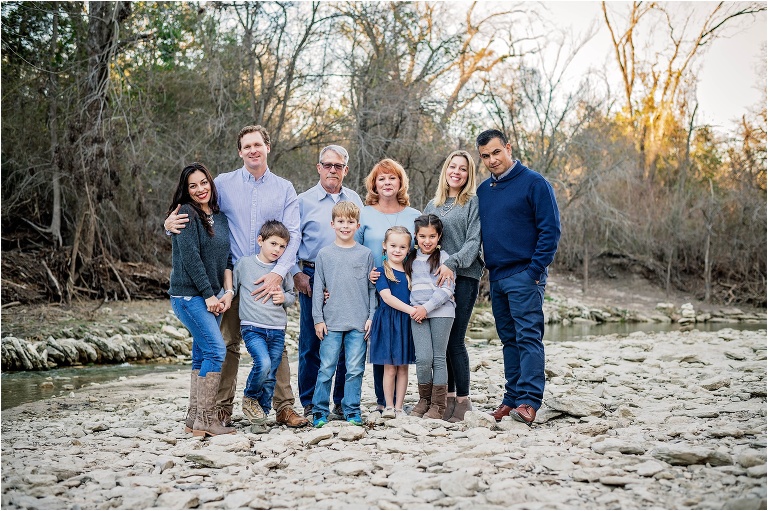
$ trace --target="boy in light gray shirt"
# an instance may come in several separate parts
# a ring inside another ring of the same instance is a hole
[[[332,380],[342,346],[345,350],[346,374],[342,404],[345,419],[352,424],[361,426],[360,398],[368,336],[376,306],[375,289],[369,282],[368,275],[374,264],[373,252],[355,241],[354,236],[359,227],[360,209],[352,202],[342,201],[333,206],[331,225],[337,235],[334,243],[321,249],[316,258],[312,308],[316,334],[320,340],[320,365],[313,400],[313,426],[320,428],[328,422],[330,390]],[[324,290],[329,292],[329,299],[324,303]]]
[[[283,279],[282,289],[267,296],[263,299],[255,299],[251,294],[257,287],[254,283],[261,277],[271,272],[290,241],[290,234],[285,225],[276,220],[269,220],[262,225],[257,240],[260,249],[258,254],[240,258],[234,267],[233,280],[235,293],[241,293],[239,304],[240,327],[242,337],[247,349],[253,360],[253,364],[245,386],[242,407],[243,413],[252,423],[251,433],[267,433],[266,420],[271,406],[276,380],[276,373],[282,357],[287,319],[286,308],[295,302],[292,279]]]

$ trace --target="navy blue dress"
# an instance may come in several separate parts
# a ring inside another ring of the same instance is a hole
[[[415,354],[411,331],[411,321],[410,316],[389,306],[379,297],[379,306],[376,310],[372,323],[370,340],[369,362],[373,364],[385,365],[402,365],[415,363]],[[406,304],[410,304],[410,291],[405,273],[393,269],[395,277],[399,282],[390,281],[386,278],[383,267],[375,268],[381,275],[376,284],[377,293],[389,288],[392,295]]]

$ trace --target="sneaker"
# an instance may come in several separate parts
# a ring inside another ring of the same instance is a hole
[[[265,413],[257,400],[243,396],[242,407],[243,414],[252,424],[259,423],[263,423],[267,418]]]
[[[337,403],[338,404],[335,404],[333,409],[329,417],[337,420],[339,419],[343,420],[344,416],[342,405]]]
[[[347,422],[353,425],[357,426],[361,426],[364,424],[360,415],[351,415],[347,418]]]
[[[386,408],[382,413],[381,417],[385,419],[392,419],[396,418],[396,412],[394,408]]]
[[[312,414],[313,406],[312,404],[307,404],[309,405],[304,406],[304,411],[303,413],[304,417],[310,417],[314,414]]]
[[[407,416],[407,413],[402,409],[395,409],[395,414],[396,418],[399,418]]]
[[[321,413],[315,413],[313,416],[313,426],[316,428],[320,428],[327,424],[328,422],[328,418]]]

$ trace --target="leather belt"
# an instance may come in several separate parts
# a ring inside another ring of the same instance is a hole
[[[314,269],[315,267],[315,263],[310,261],[302,260],[300,261],[302,269],[305,268],[310,268]]]

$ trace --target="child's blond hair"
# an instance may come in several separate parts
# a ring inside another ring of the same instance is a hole
[[[360,210],[358,206],[351,202],[347,201],[339,201],[332,209],[332,221],[336,220],[337,217],[349,218],[353,219],[359,222],[360,216]]]
[[[392,226],[385,232],[384,241],[385,244],[391,234],[400,234],[408,236],[408,244],[410,245],[412,240],[412,236],[408,229],[402,226]],[[399,280],[395,277],[394,272],[386,256],[386,249],[383,247],[383,267],[385,276],[388,280],[399,283]],[[411,281],[410,276],[406,275],[409,290],[411,288]]]

